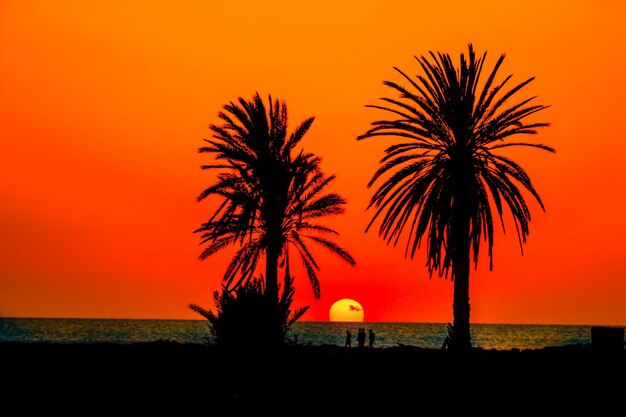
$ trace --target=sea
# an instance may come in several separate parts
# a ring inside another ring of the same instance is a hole
[[[0,341],[70,343],[95,343],[102,342],[126,344],[140,342],[163,341],[206,344],[214,343],[209,331],[207,321],[197,320],[105,319],[12,318],[0,318]],[[344,345],[346,330],[352,332],[352,342],[355,347],[358,328],[363,327],[368,331],[372,329],[376,336],[374,346],[384,348],[402,345],[407,345],[428,348],[440,348],[446,336],[446,323],[432,323],[364,322],[358,323],[336,322],[310,322],[302,321],[295,324],[287,335],[288,341],[306,345]],[[509,324],[472,324],[472,344],[476,347],[501,350],[514,349],[534,349],[546,347],[590,343],[591,325],[531,325]]]

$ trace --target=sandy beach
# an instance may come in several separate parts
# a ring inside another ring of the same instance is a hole
[[[325,410],[398,410],[434,407],[444,413],[448,406],[462,406],[458,403],[463,397],[467,407],[486,407],[501,403],[515,404],[515,409],[550,406],[562,409],[621,407],[626,386],[626,352],[598,352],[587,344],[531,350],[501,351],[474,349],[470,357],[459,358],[442,351],[408,346],[391,348],[351,349],[334,346],[290,346],[273,353],[255,351],[227,352],[213,346],[156,342],[126,345],[112,344],[0,343],[0,355],[3,359],[5,381],[10,381],[6,398],[13,400],[26,393],[33,398],[56,397],[51,409],[75,406],[75,399],[108,407],[114,404],[152,408],[169,407],[186,407],[206,410],[247,408],[277,410],[289,415],[315,409]]]

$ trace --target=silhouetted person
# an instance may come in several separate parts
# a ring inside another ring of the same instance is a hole
[[[358,347],[362,349],[365,345],[365,338],[366,336],[365,332],[365,328],[359,328],[359,330],[357,336]]]
[[[346,330],[346,334],[345,347],[351,347],[351,332],[348,330]]]
[[[375,334],[371,328],[369,331],[369,347],[372,348],[374,344],[375,340]]]

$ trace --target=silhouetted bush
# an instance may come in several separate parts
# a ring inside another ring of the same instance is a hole
[[[261,348],[275,347],[284,343],[285,336],[290,327],[308,310],[307,306],[292,311],[291,307],[295,290],[293,286],[293,278],[286,276],[284,287],[277,306],[270,298],[265,295],[264,280],[260,277],[251,280],[231,292],[225,289],[220,292],[215,290],[214,296],[215,312],[191,303],[190,308],[206,318],[209,322],[210,331],[216,342],[223,346],[231,348],[242,348],[246,347]]]

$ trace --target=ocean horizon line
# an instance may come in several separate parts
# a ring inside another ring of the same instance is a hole
[[[26,316],[0,316],[0,320],[5,319],[52,320],[111,320],[128,321],[132,320],[137,321],[177,321],[206,322],[206,319],[176,318],[134,318],[112,317],[48,317]],[[485,325],[496,326],[500,325],[539,326],[563,326],[586,327],[626,327],[626,323],[622,324],[592,323],[532,323],[528,322],[524,323],[498,322],[472,322],[471,325]],[[444,321],[440,322],[418,321],[370,321],[366,320],[362,321],[341,321],[319,320],[298,320],[297,323],[335,323],[339,324],[362,323],[401,324],[446,325],[451,322]]]

